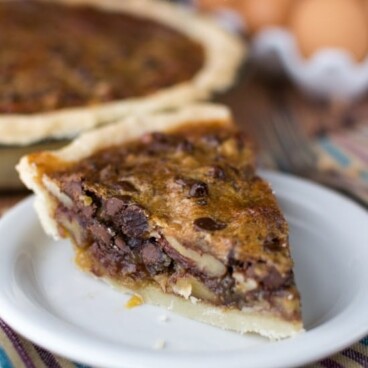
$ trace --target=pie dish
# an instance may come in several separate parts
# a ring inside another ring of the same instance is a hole
[[[113,121],[132,113],[165,109],[207,98],[213,93],[226,89],[233,81],[244,54],[243,44],[237,37],[230,35],[207,19],[195,15],[167,2],[151,0],[74,0],[40,1],[31,2],[15,1],[0,1],[0,41],[2,45],[0,52],[0,63],[2,71],[0,87],[0,145],[27,145],[47,139],[70,138],[85,130]]]
[[[104,279],[118,288],[135,292],[146,302],[161,305],[192,318],[223,328],[242,332],[256,332],[273,339],[288,337],[302,331],[300,297],[294,281],[293,266],[288,243],[288,227],[269,185],[255,173],[253,151],[249,140],[234,127],[228,109],[219,105],[193,105],[177,111],[151,115],[130,117],[120,122],[83,135],[61,150],[36,153],[23,157],[18,166],[21,178],[26,185],[36,193],[36,207],[45,231],[56,238],[69,237],[74,244],[77,265],[82,269]]]

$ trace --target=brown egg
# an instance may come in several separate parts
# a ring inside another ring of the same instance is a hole
[[[245,20],[248,30],[253,33],[267,26],[282,25],[286,24],[291,4],[295,0],[239,0],[237,4],[237,8]]]
[[[367,28],[368,26],[368,0],[361,0],[363,4],[365,19],[367,19]]]
[[[367,17],[365,17],[364,6],[361,0],[299,0],[295,4],[290,15],[290,27],[296,38],[303,55],[309,57],[322,48],[334,48],[343,49],[349,52],[356,60],[360,60],[364,58],[368,50],[368,30]]]

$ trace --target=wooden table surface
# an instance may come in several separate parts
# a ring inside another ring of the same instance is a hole
[[[298,119],[306,134],[310,137],[323,136],[333,131],[350,129],[364,121],[368,121],[368,93],[358,100],[350,102],[332,101],[317,99],[307,96],[292,84],[285,75],[281,74],[277,75],[272,75],[261,70],[251,61],[245,67],[242,77],[236,87],[224,95],[217,98],[217,100],[230,106],[239,125],[252,134],[256,128],[254,121],[261,117],[267,117],[267,115],[272,115],[273,111],[281,104],[286,105],[294,114]]]

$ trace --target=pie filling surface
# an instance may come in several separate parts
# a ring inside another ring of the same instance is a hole
[[[216,305],[242,310],[247,308],[274,315],[289,321],[300,321],[300,298],[294,282],[288,239],[288,228],[269,186],[254,171],[252,148],[243,134],[230,127],[224,128],[220,123],[212,122],[211,124],[186,126],[167,133],[147,133],[137,140],[101,151],[76,163],[60,164],[41,155],[30,158],[60,190],[64,199],[58,202],[54,215],[61,233],[72,238],[77,250],[77,261],[82,268],[102,277],[106,277],[133,289],[149,284],[154,284],[166,292]]]
[[[204,52],[202,46],[172,29],[154,21],[118,12],[109,12],[86,6],[71,6],[33,1],[0,1],[0,113],[13,114],[23,114],[52,111],[56,109],[92,105],[122,99],[147,95],[159,90],[191,79],[201,68],[204,62]]]

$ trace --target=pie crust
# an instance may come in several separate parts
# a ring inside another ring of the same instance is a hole
[[[189,81],[165,88],[144,97],[131,98],[104,103],[90,107],[84,107],[66,108],[48,112],[29,114],[0,114],[0,144],[7,145],[25,145],[51,138],[57,139],[74,137],[79,133],[103,124],[111,122],[133,113],[143,113],[182,106],[190,102],[207,99],[214,93],[224,90],[233,83],[239,66],[244,57],[245,52],[243,42],[235,36],[228,33],[203,16],[193,14],[188,11],[169,3],[157,0],[103,0],[54,0],[57,2],[72,6],[81,4],[116,12],[121,12],[147,18],[168,26],[188,36],[201,44],[205,52],[205,60],[202,69]]]
[[[155,135],[169,134],[182,138],[185,132],[199,129],[200,135],[216,123],[216,132],[234,132],[231,116],[227,108],[219,105],[204,104],[188,106],[177,111],[128,117],[120,122],[83,134],[69,145],[60,150],[40,152],[23,157],[17,168],[24,183],[36,193],[35,206],[45,231],[56,239],[67,236],[71,237],[76,247],[76,260],[79,267],[100,277],[119,289],[132,291],[140,295],[145,302],[164,306],[186,316],[223,328],[242,332],[256,332],[273,340],[293,336],[303,330],[300,309],[300,298],[294,281],[287,237],[287,225],[267,184],[261,179],[254,175],[253,158],[247,147],[231,135],[221,141],[218,159],[225,171],[225,177],[229,177],[228,186],[222,183],[222,174],[209,184],[211,194],[209,201],[218,198],[220,202],[204,203],[206,209],[200,208],[201,190],[181,200],[186,201],[184,217],[176,217],[174,208],[183,206],[173,199],[174,206],[168,214],[174,218],[162,217],[163,207],[140,207],[140,211],[147,208],[157,228],[145,225],[144,233],[148,232],[143,248],[133,248],[141,252],[150,241],[162,248],[174,266],[169,273],[162,273],[155,268],[152,279],[131,277],[124,274],[124,265],[121,271],[104,272],[104,267],[108,269],[111,263],[106,266],[102,258],[93,259],[88,252],[93,246],[92,241],[83,237],[84,228],[91,229],[86,221],[76,227],[70,219],[65,223],[62,216],[64,210],[70,214],[77,202],[82,206],[90,207],[93,194],[71,194],[59,179],[53,175],[53,170],[62,171],[71,167],[72,175],[81,173],[76,165],[97,155],[101,157],[112,147],[127,147],[137,141],[146,144]],[[99,216],[105,216],[106,221],[112,221],[119,216],[126,216],[128,223],[105,230],[114,236],[115,247],[121,249],[116,240],[116,229],[123,228],[124,244],[142,235],[129,235],[141,226],[141,219],[135,220],[136,212],[116,212],[115,200],[131,202],[131,196],[109,193],[107,178],[104,182],[93,181],[101,190],[102,196],[97,200],[104,204],[98,211]],[[149,182],[145,176],[145,187],[140,187],[139,192],[146,198],[148,189],[153,186],[154,199],[160,203],[160,189]],[[203,152],[204,147],[213,145],[212,131],[208,130],[211,141],[201,142],[194,152]],[[227,191],[230,186],[242,196],[234,202],[231,198],[239,198]],[[113,254],[109,239],[106,244],[108,257]],[[240,158],[244,161],[238,168],[231,165]],[[186,186],[185,180],[174,178],[174,182]],[[169,170],[172,154],[168,150],[167,163]],[[137,152],[127,150],[126,160]],[[250,167],[248,180],[248,170],[239,173],[242,167]],[[207,161],[203,158],[206,163],[198,168],[208,170]],[[203,212],[212,217],[208,226],[208,217],[202,217]],[[218,216],[228,222],[213,221]],[[93,171],[98,171],[98,165],[92,164]],[[164,200],[170,201],[175,190]],[[135,208],[140,205],[142,201],[132,203]],[[190,160],[190,155],[185,153],[182,157]],[[152,180],[156,178],[152,166]],[[133,257],[144,257],[143,252]],[[158,209],[160,214],[156,214],[154,208]],[[133,220],[139,224],[130,225]],[[190,194],[194,186],[190,184]],[[84,177],[83,184],[89,180]],[[231,209],[223,208],[227,204]],[[137,166],[139,171],[144,166]],[[148,267],[144,272],[151,272]]]

